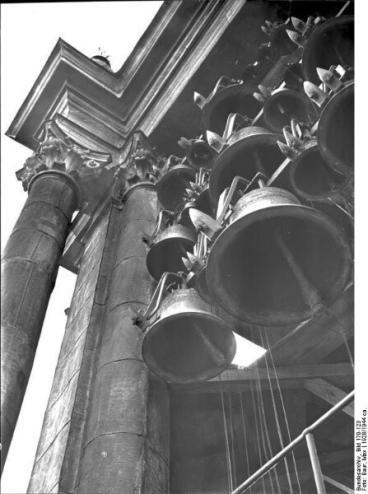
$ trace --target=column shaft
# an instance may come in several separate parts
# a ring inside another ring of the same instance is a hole
[[[148,304],[151,293],[152,281],[146,267],[146,245],[143,239],[153,232],[157,216],[157,205],[156,194],[152,189],[140,186],[132,190],[118,219],[121,223],[121,230],[117,243],[115,260],[112,266],[106,310],[89,409],[87,426],[84,442],[84,452],[81,464],[78,494],[103,493],[115,494],[151,493],[163,494],[168,491],[168,469],[169,405],[166,384],[150,376],[141,356],[142,330],[134,324],[137,309],[142,309]]]
[[[5,248],[2,262],[1,305],[1,339],[2,353],[1,376],[1,421],[3,450],[2,451],[2,467],[5,460],[23,399],[32,366],[39,337],[49,298],[54,285],[59,259],[63,249],[71,217],[77,205],[76,187],[70,177],[61,172],[49,171],[38,174],[32,182],[27,200]]]

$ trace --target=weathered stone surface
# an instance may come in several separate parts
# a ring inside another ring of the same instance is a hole
[[[116,307],[114,310],[110,311],[106,314],[106,318],[104,326],[104,334],[99,353],[98,369],[107,363],[130,358],[133,359],[142,360],[141,345],[143,334],[141,328],[134,324],[138,309],[142,309],[145,305],[137,304],[135,309],[132,304],[126,305],[125,304]]]
[[[149,249],[146,240],[150,238],[156,226],[156,220],[155,222],[144,220],[138,220],[122,227],[121,232],[125,239],[124,244],[119,244],[116,254],[115,267],[128,258],[133,257],[145,257]]]
[[[74,400],[77,381],[77,376],[74,376],[53,404],[47,408],[43,425],[43,432],[41,436],[36,455],[36,461],[40,459],[48,449],[60,432],[70,420],[70,416],[69,411]]]
[[[49,172],[36,176],[30,188],[29,196],[7,245],[2,263],[2,308],[1,312],[3,345],[2,346],[2,420],[9,426],[15,426],[33,362],[35,351],[49,299],[58,267],[58,263],[66,237],[68,225],[72,214],[77,205],[76,191],[69,177],[59,172]],[[11,435],[10,433],[7,441],[3,443],[2,462],[5,461]]]
[[[89,423],[86,440],[88,443],[100,435],[122,433],[132,433],[142,435],[146,435],[146,417],[148,382],[147,372],[143,362],[135,360],[124,360],[122,361],[109,363],[100,368],[95,378],[95,392],[93,398],[94,405],[90,412]]]
[[[100,249],[94,251],[93,266],[90,270],[91,260],[89,256],[83,256],[81,268],[84,274],[82,280],[78,276],[62,345],[42,429],[41,436],[36,455],[37,459],[34,466],[28,492],[35,493],[44,493],[46,483],[52,489],[55,484],[58,488],[61,479],[61,470],[63,465],[65,453],[69,440],[84,421],[83,413],[85,404],[80,399],[80,395],[86,392],[86,382],[80,375],[83,362],[91,360],[94,352],[88,348],[89,327],[100,324],[93,303],[106,233],[107,222],[103,221],[93,236],[96,244]],[[55,480],[53,485],[46,480],[49,463],[49,450],[59,457],[53,460],[53,473]],[[69,428],[66,437],[60,432],[60,426]],[[101,308],[96,306],[98,312]]]
[[[99,437],[86,445],[84,454],[83,469],[81,473],[81,479],[77,491],[78,494],[131,494],[141,492],[142,477],[144,450],[144,437],[134,434],[120,433],[122,434],[107,435]]]
[[[62,429],[60,429],[57,436],[48,449],[34,465],[28,490],[29,493],[37,493],[41,494],[48,493],[57,484],[65,447],[68,438],[70,422],[67,422]]]
[[[121,304],[136,303],[147,304],[150,298],[152,291],[152,282],[145,264],[145,257],[131,257],[120,263],[114,270],[109,296],[109,306],[111,310]],[[125,283],[121,283],[123,279]]]
[[[106,302],[106,312],[93,387],[89,409],[89,419],[84,452],[81,463],[78,494],[118,493],[131,494],[139,492],[163,494],[168,491],[168,478],[169,406],[166,385],[155,379],[151,379],[147,369],[141,358],[142,332],[134,323],[137,308],[142,309],[148,304],[152,289],[152,282],[145,263],[146,246],[141,238],[154,228],[157,212],[157,204],[154,193],[151,189],[138,188],[131,192],[119,218],[122,225],[117,242],[114,265],[110,271],[111,281]]]

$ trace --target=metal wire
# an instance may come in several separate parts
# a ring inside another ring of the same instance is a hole
[[[277,387],[278,389],[284,417],[285,421],[288,438],[288,442],[291,442],[291,437],[288,419],[286,412],[283,396],[276,368],[273,357],[271,348],[269,343],[269,339],[266,331],[264,330],[264,336],[269,353],[272,365],[276,380]],[[299,493],[302,494],[298,470],[294,453],[292,450],[292,458],[296,476],[298,487]],[[267,359],[265,359],[267,367]]]
[[[270,387],[270,391],[273,408],[277,431],[280,442],[281,448],[284,448],[284,443],[280,423],[276,403],[273,390],[267,358],[265,360],[267,375]],[[285,468],[290,494],[293,494],[292,484],[291,479],[288,462],[287,458],[285,456],[284,461]],[[266,346],[263,341],[263,336],[261,331],[261,339],[263,346]],[[269,345],[267,345],[268,350],[270,351]]]
[[[264,421],[262,426],[262,422],[261,403],[260,397],[261,391],[260,392],[259,372],[256,381],[256,392],[258,408],[258,414],[260,426],[261,437],[264,454],[265,460],[267,461],[273,456],[271,453],[270,457],[267,451],[265,437],[265,425]],[[274,492],[274,486],[272,478],[272,474],[271,469],[268,473],[268,477],[271,485],[271,490],[272,494],[276,493]]]
[[[242,393],[239,393],[240,408],[241,414],[242,426],[243,430],[243,434],[245,450],[246,461],[247,477],[251,476],[250,475],[250,469],[249,458],[247,440],[246,428],[245,419],[245,415],[243,405],[243,400]],[[251,494],[251,488],[250,490],[250,494]]]
[[[260,380],[260,376],[258,366],[256,366],[256,370],[258,379],[259,390],[260,394],[261,407],[263,420],[265,433],[270,457],[268,458],[272,458],[274,454],[273,451],[272,444],[270,438],[265,410],[264,402],[263,398],[261,385]],[[270,475],[273,470],[273,472],[275,476],[275,480],[277,487],[278,493],[281,494],[281,490],[278,475],[277,467],[276,467],[270,471]]]
[[[232,468],[233,476],[233,481],[236,486],[237,482],[237,478],[236,459],[235,451],[234,436],[233,418],[232,413],[232,405],[231,394],[229,391],[228,396],[229,413],[230,425],[231,445],[232,456],[233,460]]]
[[[225,408],[223,386],[221,373],[219,377],[220,381],[220,388],[221,400],[223,419],[224,425],[225,441],[226,455],[228,480],[229,494],[233,491],[232,468],[230,454],[229,440]]]
[[[251,391],[251,395],[252,399],[253,411],[255,423],[256,430],[257,444],[260,445],[259,435],[259,431],[258,426],[256,409],[255,402],[253,386],[252,382],[250,387]],[[260,467],[263,464],[262,457],[260,446],[258,449],[258,454],[260,463]],[[263,491],[266,492],[265,484],[265,480],[263,476],[262,479]]]

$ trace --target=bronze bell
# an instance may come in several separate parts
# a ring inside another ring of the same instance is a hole
[[[274,133],[266,129],[258,127],[246,127],[232,134],[227,143],[228,145],[219,155],[214,165],[210,178],[210,197],[214,204],[216,204],[221,193],[226,187],[230,185],[235,176],[240,176],[247,179],[252,178],[257,172],[261,172],[270,177],[274,171],[279,167],[284,160],[284,156],[281,152],[277,144],[277,140],[283,140],[282,135]]]
[[[196,173],[192,167],[184,164],[178,164],[170,168],[162,177],[158,182],[156,187],[158,199],[163,207],[168,210],[173,211],[177,210],[184,202],[184,196],[186,188],[188,188],[191,181],[194,181]]]
[[[344,185],[346,181],[346,177],[336,172],[330,168],[322,156],[318,145],[315,143],[301,152],[289,167],[289,172],[290,182],[297,195],[306,201],[319,202],[327,202],[331,199],[337,199],[340,194],[340,190]]]
[[[189,211],[191,208],[195,208],[211,216],[212,216],[214,212],[212,204],[209,193],[209,186],[207,185],[196,197],[186,202],[180,214],[180,223],[186,226],[191,227],[193,226],[189,216]]]
[[[345,68],[354,66],[354,20],[353,16],[342,16],[337,18],[332,18],[322,23],[313,30],[304,47],[302,62],[302,66],[305,77],[305,79],[316,84],[320,83],[316,69],[319,67],[327,67],[340,65]]]
[[[289,125],[292,118],[294,118],[300,122],[305,123],[313,123],[317,116],[316,112],[310,100],[304,93],[290,89],[285,89],[276,90],[265,102],[263,113],[265,124],[272,130],[276,132],[281,132],[284,126]]]
[[[208,380],[221,373],[231,362],[235,354],[236,346],[235,339],[231,329],[223,319],[216,315],[210,305],[201,299],[194,289],[181,288],[173,291],[163,298],[162,278],[156,292],[159,292],[153,310],[149,307],[147,311],[147,329],[143,339],[142,350],[143,359],[150,370],[163,379],[169,382],[184,383]]]
[[[241,84],[225,88],[217,92],[213,98],[207,103],[203,109],[202,120],[202,127],[204,132],[209,130],[218,134],[222,135],[224,131],[229,114],[234,113],[245,115],[250,118],[254,118],[260,111],[262,106],[258,101],[254,99],[253,94],[256,89],[253,85]]]
[[[348,175],[353,174],[354,158],[354,83],[350,82],[328,100],[321,114],[318,126],[317,137],[321,152],[327,163],[336,171]]]
[[[317,210],[300,204],[296,197],[286,190],[270,187],[265,187],[248,192],[238,200],[229,219],[228,224],[216,239],[209,254],[207,269],[207,282],[214,300],[233,316],[249,323],[265,326],[281,326],[298,323],[310,317],[320,309],[324,304],[329,305],[342,291],[348,280],[351,261],[350,247],[342,231],[326,216]]]
[[[192,230],[185,226],[180,224],[174,224],[161,231],[154,239],[146,258],[147,268],[152,277],[158,281],[163,273],[167,271],[174,272],[184,271],[185,267],[182,260],[188,250],[192,250],[196,240],[195,235]]]
[[[188,140],[188,139],[182,137],[178,142],[180,146],[184,148],[186,152],[186,156],[189,162],[193,167],[198,168],[211,168],[213,164],[214,159],[217,153],[205,140],[201,138]]]

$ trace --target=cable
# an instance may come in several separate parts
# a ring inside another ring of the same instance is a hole
[[[221,373],[219,377],[220,381],[221,400],[224,426],[225,438],[226,456],[228,471],[227,469],[228,476],[228,480],[229,494],[233,491],[232,470],[230,454],[229,441],[227,425],[225,409],[224,396],[222,378]]]

